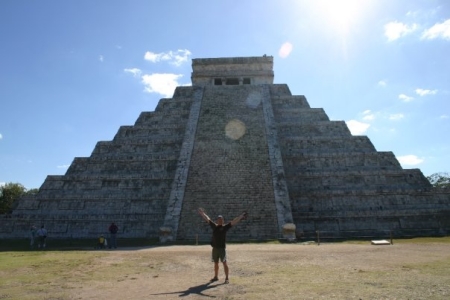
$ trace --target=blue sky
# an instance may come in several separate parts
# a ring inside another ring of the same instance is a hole
[[[425,176],[450,170],[450,0],[405,0],[223,1],[138,1],[42,0],[38,1],[2,0],[0,4],[0,183],[17,182],[28,188],[39,188],[48,175],[63,175],[75,157],[89,157],[98,141],[112,140],[120,125],[133,125],[141,111],[153,111],[160,98],[171,97],[175,86],[190,84],[191,58],[273,55],[274,60],[275,83],[287,83],[293,95],[305,95],[312,107],[323,107],[331,120],[345,120],[354,135],[368,135],[377,151],[392,151],[405,169],[420,168]]]

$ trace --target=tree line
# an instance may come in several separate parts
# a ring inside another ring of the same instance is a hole
[[[429,176],[427,176],[427,178],[432,185],[437,188],[450,188],[450,174],[445,172],[438,172],[440,173],[435,173]]]
[[[11,213],[15,206],[19,198],[25,195],[36,194],[40,191],[36,188],[30,189],[26,189],[22,184],[18,183],[8,183],[0,187],[0,214],[6,214]],[[450,174],[445,172],[439,172],[426,177],[434,188],[450,188]]]
[[[0,187],[0,214],[6,214],[10,213],[15,207],[16,201],[21,197],[28,194],[35,194],[40,190],[35,188],[33,189],[26,189],[22,184],[18,183],[7,183]]]

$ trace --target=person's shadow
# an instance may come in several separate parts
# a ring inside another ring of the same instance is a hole
[[[187,290],[181,291],[172,292],[164,293],[150,294],[153,295],[164,295],[179,294],[179,297],[183,297],[188,296],[192,294],[196,294],[202,296],[213,298],[216,296],[212,296],[208,295],[202,293],[205,291],[217,287],[224,284],[225,283],[210,285],[213,283],[209,282],[208,283],[199,285],[197,286],[189,287]]]

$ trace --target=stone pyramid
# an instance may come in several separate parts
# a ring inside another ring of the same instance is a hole
[[[293,96],[286,84],[273,84],[273,56],[193,59],[192,87],[177,87],[172,98],[161,99],[154,112],[142,112],[133,126],[122,126],[112,140],[98,142],[90,157],[75,158],[64,176],[47,176],[37,195],[20,199],[10,218],[0,219],[0,238],[25,237],[31,224],[45,224],[50,236],[57,238],[93,238],[105,233],[111,221],[118,224],[120,238],[158,238],[162,241],[179,240],[209,240],[210,229],[195,211],[202,206],[213,219],[219,213],[229,220],[247,210],[251,216],[230,231],[229,240],[265,240],[283,238],[285,224],[295,224],[296,237],[313,238],[318,230],[324,237],[337,238],[368,237],[447,235],[450,230],[450,192],[433,188],[419,169],[402,169],[392,152],[378,152],[366,136],[352,136],[344,121],[330,121],[323,109],[310,107],[304,96]]]

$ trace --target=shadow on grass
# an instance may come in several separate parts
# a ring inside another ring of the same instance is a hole
[[[221,285],[223,285],[226,283],[211,285],[211,282],[207,282],[209,283],[199,285],[197,286],[190,287],[186,290],[182,291],[170,292],[165,293],[149,294],[154,296],[159,295],[172,295],[179,294],[179,297],[184,297],[189,296],[193,294],[206,297],[215,298],[217,297],[204,294],[203,293],[204,291],[215,288]]]

